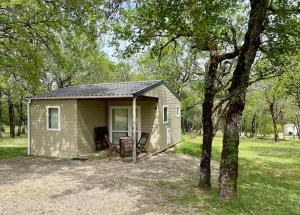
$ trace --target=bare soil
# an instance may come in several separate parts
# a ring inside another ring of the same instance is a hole
[[[57,159],[34,157],[28,157],[0,160],[0,214],[120,214],[124,215],[147,214],[197,214],[193,207],[187,204],[182,204],[172,201],[174,197],[182,195],[191,187],[197,186],[198,180],[198,175],[199,159],[193,157],[182,155],[176,155],[168,153],[161,153],[161,154],[144,159],[135,164],[129,162],[125,160],[114,158],[110,160],[108,159],[91,158],[87,160],[75,160]],[[217,164],[213,162],[213,179],[216,180]]]

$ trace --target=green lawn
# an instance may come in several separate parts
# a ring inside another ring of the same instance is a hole
[[[6,131],[1,139],[0,137],[0,159],[2,159],[14,157],[26,156],[27,154],[27,135],[22,135],[19,137],[17,137],[17,136],[13,139],[10,138],[8,133]]]
[[[272,140],[250,139],[243,138],[240,144],[239,153],[240,163],[238,184],[238,198],[236,203],[232,204],[219,203],[218,198],[218,185],[216,181],[213,184],[213,189],[204,195],[199,195],[199,188],[191,188],[185,195],[170,199],[178,203],[193,202],[193,207],[198,208],[200,212],[207,214],[300,214],[300,141],[283,141],[278,144],[274,144]],[[202,139],[198,136],[193,138],[184,134],[182,142],[175,149],[175,153],[183,153],[199,157],[200,153],[200,144]],[[213,144],[212,157],[213,160],[220,161],[220,157],[222,146],[222,137],[216,137]]]

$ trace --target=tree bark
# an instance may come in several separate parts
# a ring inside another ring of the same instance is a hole
[[[14,107],[12,99],[10,95],[9,94],[7,99],[8,105],[9,117],[10,133],[10,137],[13,138],[15,137],[15,122],[14,119],[15,121],[14,117],[15,119],[14,112]]]
[[[245,104],[245,98],[246,92],[249,82],[250,70],[254,61],[258,49],[261,43],[260,37],[263,31],[266,18],[266,13],[268,6],[268,0],[250,0],[251,9],[249,17],[248,28],[244,39],[244,43],[240,51],[236,67],[233,73],[232,81],[228,91],[230,96],[229,107],[226,113],[225,122],[225,128],[223,138],[223,145],[221,157],[219,180],[219,197],[221,201],[226,202],[234,201],[236,199],[237,189],[238,167],[238,157],[239,135],[240,123]]]
[[[255,137],[256,131],[256,118],[257,114],[255,113],[254,113],[251,123],[251,136],[252,138]]]
[[[273,126],[274,134],[274,142],[277,143],[279,142],[279,137],[277,125],[277,118],[274,107],[275,103],[275,98],[273,95],[272,100],[273,101],[269,102],[269,109],[271,114]]]
[[[2,113],[2,91],[0,88],[0,138],[2,138],[2,128],[3,124]]]
[[[210,165],[211,161],[211,152],[213,137],[213,118],[212,120],[213,114],[213,107],[215,91],[214,86],[217,73],[218,62],[215,55],[218,53],[211,53],[210,57],[210,61],[208,70],[205,76],[204,91],[204,101],[202,105],[202,111],[203,133],[203,140],[201,156],[200,169],[200,178],[199,185],[200,187],[209,188],[211,187],[211,169]]]
[[[22,134],[20,133],[25,133],[24,122],[23,106],[22,100],[20,100],[19,104],[16,105],[16,109],[18,112],[19,119],[18,121],[18,125],[17,136],[19,136]]]
[[[299,140],[300,138],[300,122],[298,121],[297,120],[294,124],[294,126],[295,126],[298,138]]]
[[[20,106],[20,114],[21,118],[20,116],[21,124],[21,133],[24,134],[26,133],[26,127],[25,129],[26,125],[25,118],[23,107],[23,102],[21,99]]]
[[[236,51],[230,53],[226,53],[221,55],[216,51],[211,51],[210,56],[209,68],[205,76],[204,87],[204,101],[202,105],[203,110],[202,111],[203,133],[203,141],[201,154],[200,169],[200,175],[199,186],[205,188],[211,188],[211,170],[210,166],[211,158],[211,153],[212,143],[214,135],[213,112],[214,97],[216,92],[215,85],[216,77],[217,79],[218,66],[221,62],[227,59],[231,59],[235,58],[238,54],[238,50],[234,50]]]
[[[284,128],[284,124],[283,123],[281,124],[282,130],[283,140],[285,140],[285,133]]]

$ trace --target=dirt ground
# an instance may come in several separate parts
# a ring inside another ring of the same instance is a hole
[[[125,160],[114,158],[110,160],[93,158],[83,161],[77,160],[55,159],[34,157],[16,158],[12,159],[0,160],[0,214],[128,214],[132,215],[145,214],[195,214],[194,209],[188,205],[182,205],[175,202],[171,201],[172,198],[186,192],[187,186],[197,186],[198,178],[199,159],[188,156],[165,153],[164,153],[144,159],[135,164],[129,162]],[[217,165],[213,163],[213,178],[216,179]]]

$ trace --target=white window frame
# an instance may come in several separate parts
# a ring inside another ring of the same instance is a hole
[[[179,117],[180,117],[180,106],[178,104],[176,107],[176,116]]]
[[[47,130],[52,131],[60,131],[61,129],[61,117],[60,106],[46,106],[46,121],[47,125],[46,123]],[[49,128],[49,109],[51,109],[52,108],[57,108],[58,110],[58,128]]]
[[[163,118],[162,116],[163,120],[163,124],[167,124],[169,120],[169,112],[168,105],[163,105],[162,112]],[[164,109],[167,108],[167,120],[165,121]]]
[[[109,138],[111,142],[113,142],[112,137],[112,110],[115,109],[124,109],[128,110],[128,119],[129,117],[128,124],[128,131],[122,130],[116,130],[113,132],[128,132],[128,135],[131,136],[132,136],[132,106],[109,106]],[[137,110],[138,121],[135,123],[137,123],[137,127],[136,127],[138,134],[138,140],[141,136],[141,108],[140,106],[136,106]]]

